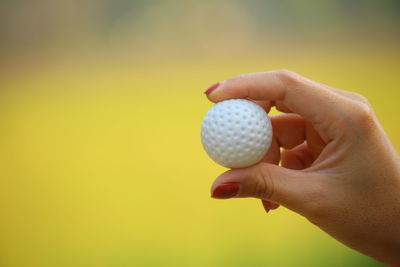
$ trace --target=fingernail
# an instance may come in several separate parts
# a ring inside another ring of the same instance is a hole
[[[217,88],[218,88],[221,83],[219,82],[216,83],[212,85],[207,89],[204,91],[204,94],[208,95],[209,94]]]
[[[267,200],[262,200],[262,203],[264,208],[267,213],[271,210],[272,206],[272,203]]]
[[[271,207],[272,210],[274,210],[280,207],[280,205],[272,202],[270,202],[272,206]]]
[[[212,194],[212,198],[221,199],[228,199],[233,197],[237,195],[239,191],[239,184],[237,183],[225,183],[220,185],[216,188],[215,189]]]

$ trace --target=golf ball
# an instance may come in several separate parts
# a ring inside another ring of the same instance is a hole
[[[264,109],[257,104],[251,101],[243,99],[232,99],[220,102],[212,106],[204,117],[201,128],[201,138],[203,146],[209,157],[219,164],[229,168],[240,168],[250,166],[258,162],[264,157],[270,146],[272,138],[272,127],[267,114]]]

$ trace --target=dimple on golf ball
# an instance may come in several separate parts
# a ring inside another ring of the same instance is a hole
[[[267,114],[264,109],[257,104],[251,101],[243,99],[232,99],[220,102],[212,106],[204,117],[201,128],[201,138],[203,146],[209,157],[219,164],[229,168],[238,168],[247,167],[257,163],[265,156],[270,146],[272,138],[272,127]]]

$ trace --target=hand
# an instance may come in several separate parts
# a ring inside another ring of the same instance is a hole
[[[378,121],[366,99],[361,95],[332,88],[307,79],[287,70],[274,71],[239,75],[216,85],[205,93],[212,102],[235,98],[247,98],[255,101],[268,111],[273,106],[285,113],[271,118],[274,132],[274,137],[271,148],[262,162],[252,167],[230,170],[219,176],[212,186],[212,193],[214,198],[251,197],[262,199],[267,209],[277,207],[276,203],[304,216],[314,224],[344,244],[381,262],[400,267],[400,159]],[[282,166],[276,166],[280,161]]]

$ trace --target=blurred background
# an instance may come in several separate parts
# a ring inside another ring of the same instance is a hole
[[[400,148],[398,113],[400,57],[400,2],[396,0],[308,0],[245,0],[189,1],[106,0],[64,1],[42,0],[0,1],[0,267],[71,266],[342,266],[381,266],[372,260],[347,248],[331,238],[303,218],[283,208],[265,214],[259,201],[252,199],[221,201],[211,199],[209,189],[215,177],[225,170],[211,161],[201,147],[199,133],[202,117],[211,105],[201,93],[213,83],[241,73],[287,68],[331,86],[362,93],[369,99],[385,129],[396,147]]]

